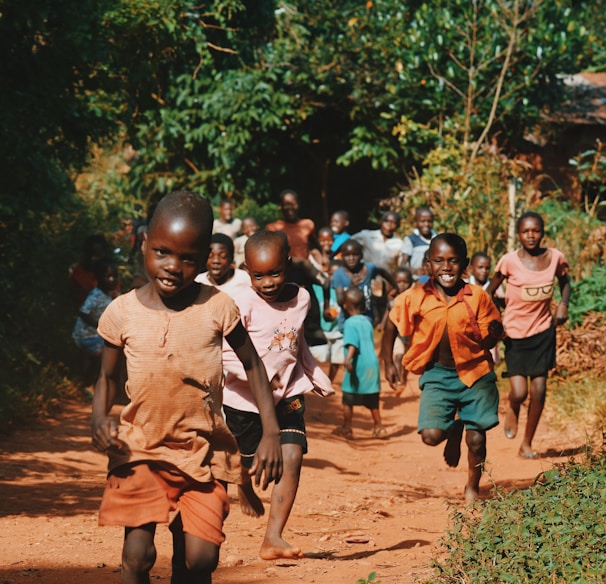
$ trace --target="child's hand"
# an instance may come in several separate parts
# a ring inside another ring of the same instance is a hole
[[[267,436],[264,434],[261,439],[254,458],[252,466],[249,471],[249,475],[254,477],[254,482],[256,486],[261,486],[262,490],[266,489],[271,482],[279,483],[283,470],[282,454],[279,435],[273,436]]]
[[[504,331],[503,323],[498,320],[494,320],[489,323],[488,328],[489,333],[492,337],[500,340],[503,337]]]
[[[402,382],[395,366],[393,363],[386,363],[384,370],[385,377],[391,388],[397,392],[400,388]],[[407,372],[403,368],[402,375],[404,379],[404,384],[406,381],[406,376]]]
[[[111,446],[122,450],[124,443],[117,438],[118,434],[116,421],[108,417],[102,417],[100,418],[93,418],[92,425],[92,438],[93,446],[98,450],[105,453]]]
[[[568,305],[564,302],[560,302],[557,308],[555,318],[555,324],[559,326],[565,323],[568,319]]]
[[[270,384],[271,386],[272,391],[275,391],[282,388],[283,386],[279,373],[276,373],[271,380]]]
[[[354,367],[352,361],[348,360],[345,360],[344,362],[344,366],[347,371],[351,373],[354,369]]]
[[[333,308],[328,308],[323,311],[323,317],[327,322],[331,322],[335,320],[338,314],[338,312]]]

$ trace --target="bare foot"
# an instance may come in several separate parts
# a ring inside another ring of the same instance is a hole
[[[397,397],[399,397],[404,391],[406,387],[406,385],[400,382],[396,384],[394,391],[394,395]]]
[[[457,419],[453,423],[448,431],[446,444],[444,450],[444,458],[448,466],[453,467],[457,467],[461,456],[461,444],[464,425],[461,420]]]
[[[281,538],[279,538],[274,542],[270,542],[268,539],[264,540],[259,553],[260,557],[265,560],[284,559],[300,559],[304,557],[301,549],[293,547]]]
[[[520,448],[519,453],[518,453],[520,457],[527,459],[535,459],[539,458],[539,453],[533,450],[530,446],[526,446],[522,445]]]
[[[505,419],[504,430],[505,435],[508,439],[512,439],[516,437],[517,433],[518,425],[518,417],[512,407],[508,405]]]
[[[479,498],[479,490],[473,487],[467,485],[465,488],[464,493],[466,506],[472,506]]]
[[[244,515],[255,517],[259,517],[264,515],[264,505],[254,490],[251,482],[248,482],[238,487],[238,491],[241,509]]]

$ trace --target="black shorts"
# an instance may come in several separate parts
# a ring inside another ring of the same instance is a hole
[[[343,391],[342,394],[342,405],[353,407],[354,406],[363,406],[369,409],[379,409],[379,393],[363,394],[351,393]]]
[[[241,455],[241,463],[246,468],[250,468],[262,436],[262,428],[261,419],[259,413],[238,410],[225,405],[223,407],[228,427],[236,439]],[[280,444],[296,444],[302,447],[303,454],[307,453],[307,443],[304,417],[305,407],[305,399],[303,395],[296,395],[282,400],[275,406],[277,418],[280,430]]]

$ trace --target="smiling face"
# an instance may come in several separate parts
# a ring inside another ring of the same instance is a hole
[[[296,222],[299,218],[299,206],[297,198],[295,194],[291,193],[284,193],[281,199],[280,206],[283,216],[284,220],[288,222]]]
[[[400,294],[411,287],[413,282],[410,273],[398,270],[394,274],[394,279],[396,286],[397,294]]]
[[[209,252],[210,240],[210,231],[203,233],[201,226],[188,217],[180,214],[175,215],[168,211],[163,211],[158,218],[154,221],[145,235],[142,246],[145,268],[154,291],[161,300],[166,304],[176,299],[190,288],[194,284],[194,280],[205,264]]]
[[[259,230],[259,226],[256,220],[252,217],[247,217],[242,220],[241,229],[242,233],[248,237],[255,233]]]
[[[416,213],[415,219],[415,225],[421,235],[426,238],[429,238],[431,235],[434,219],[432,212],[428,210],[421,210]]]
[[[286,283],[286,272],[288,268],[289,260],[282,245],[278,241],[273,242],[264,242],[257,245],[248,245],[245,249],[246,267],[251,279],[252,286],[258,295],[268,302],[274,302],[278,300]]]
[[[345,214],[341,212],[335,212],[331,217],[330,222],[330,226],[334,234],[341,234],[346,230],[349,225],[349,220]]]
[[[539,221],[539,220],[534,217],[526,217],[520,221],[518,228],[518,237],[520,242],[525,249],[531,253],[539,248],[544,235],[543,230]]]
[[[329,254],[334,240],[333,232],[330,228],[326,227],[322,228],[318,231],[318,242],[322,251],[327,254]]]
[[[231,202],[224,201],[220,205],[219,211],[221,218],[224,222],[231,222],[233,215],[233,206]]]
[[[467,258],[450,243],[439,236],[433,240],[429,250],[428,259],[428,265],[429,273],[434,279],[435,284],[438,290],[449,296],[453,295],[460,287],[461,277],[467,265]]]

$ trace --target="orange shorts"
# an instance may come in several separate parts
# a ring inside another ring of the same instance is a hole
[[[226,490],[220,482],[204,483],[197,482],[177,470],[153,463],[139,463],[132,465],[125,465],[115,469],[109,475],[102,500],[99,515],[99,525],[112,526],[137,527],[150,523],[168,523],[170,512],[179,509],[183,525],[183,529],[186,533],[217,545],[223,543],[225,536],[222,530],[224,521],[229,512],[229,501]]]

